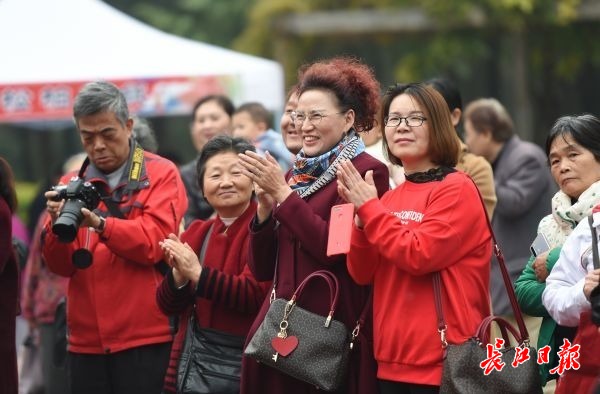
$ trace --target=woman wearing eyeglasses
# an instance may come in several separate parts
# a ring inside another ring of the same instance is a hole
[[[482,319],[489,314],[489,265],[492,249],[484,209],[475,185],[465,174],[454,169],[461,145],[451,122],[448,108],[442,96],[433,89],[422,84],[392,86],[383,97],[382,119],[385,135],[384,144],[391,162],[404,165],[406,181],[379,199],[371,178],[360,173],[351,162],[342,163],[338,172],[338,190],[343,199],[354,204],[356,213],[348,262],[349,275],[359,284],[374,286],[374,350],[378,365],[379,386],[382,394],[438,393],[441,381],[443,353],[442,337],[438,331],[437,312],[434,301],[434,277],[440,273],[442,312],[447,328],[445,332],[448,344],[461,344],[474,335]]]
[[[302,134],[302,148],[296,157],[293,168],[285,177],[271,156],[264,158],[250,152],[240,156],[247,173],[257,186],[258,207],[256,216],[251,226],[251,244],[250,267],[259,280],[276,278],[275,297],[290,299],[297,286],[313,271],[324,269],[334,272],[340,283],[339,301],[334,317],[345,324],[350,333],[368,300],[369,287],[356,285],[348,274],[345,255],[326,256],[331,206],[344,202],[337,194],[336,171],[341,161],[351,160],[361,175],[369,173],[377,194],[382,195],[388,188],[388,171],[384,164],[364,152],[364,145],[356,132],[372,129],[379,104],[379,86],[370,68],[354,60],[338,58],[311,64],[300,77],[297,106],[293,115],[296,129]],[[242,393],[321,393],[317,388],[246,357],[242,366]],[[369,317],[361,329],[358,341],[352,352],[347,377],[338,393],[377,393],[375,361],[372,353],[370,312]],[[327,315],[329,307],[329,289],[325,282],[316,281],[310,283],[308,292],[303,293],[299,303],[302,307],[319,314]],[[267,298],[247,337],[252,337],[266,314],[270,303]]]

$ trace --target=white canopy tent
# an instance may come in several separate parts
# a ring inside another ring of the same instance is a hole
[[[228,92],[236,104],[248,101],[259,101],[271,110],[280,111],[283,104],[284,86],[282,67],[276,62],[240,53],[168,34],[140,22],[98,0],[0,0],[0,92],[7,87],[30,84],[86,82],[93,80],[158,80],[177,77],[182,78],[215,76],[229,78],[227,84],[236,86]],[[8,101],[5,95],[0,98],[0,103]]]

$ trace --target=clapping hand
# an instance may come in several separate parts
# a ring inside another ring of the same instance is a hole
[[[176,235],[171,233],[168,237],[159,243],[160,246],[166,258],[168,264],[172,266],[176,286],[180,287],[190,280],[195,282],[198,281],[202,268],[195,251],[186,243],[182,243]]]

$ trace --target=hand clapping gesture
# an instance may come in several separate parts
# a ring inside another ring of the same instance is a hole
[[[270,214],[275,203],[281,203],[293,192],[287,183],[282,170],[278,163],[267,151],[264,158],[252,151],[246,151],[245,154],[239,154],[240,162],[244,174],[254,181],[258,202],[257,215],[260,222],[264,221]]]
[[[189,281],[198,281],[202,268],[197,256],[193,249],[186,243],[182,243],[176,235],[171,233],[167,238],[159,243],[167,260],[167,263],[173,267],[173,274],[176,286],[181,287]]]

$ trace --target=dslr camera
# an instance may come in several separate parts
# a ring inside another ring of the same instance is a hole
[[[56,201],[66,200],[58,218],[52,226],[53,233],[58,236],[60,242],[67,243],[72,242],[76,236],[80,225],[83,220],[83,215],[80,208],[86,208],[91,211],[97,207],[101,199],[100,195],[95,187],[90,183],[78,177],[73,177],[67,185],[58,185],[51,188],[59,194],[51,200]]]

